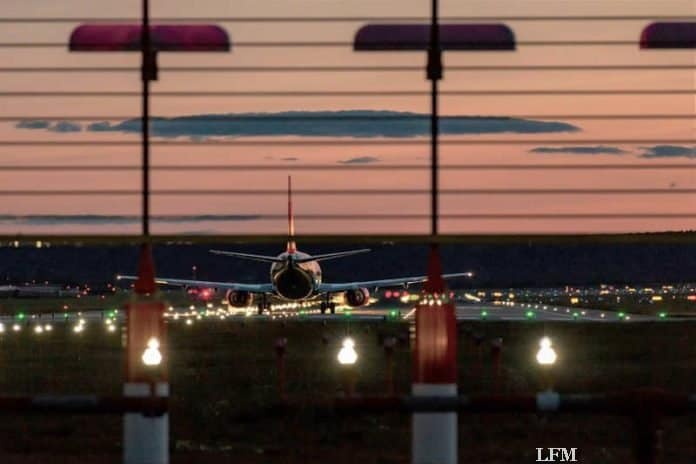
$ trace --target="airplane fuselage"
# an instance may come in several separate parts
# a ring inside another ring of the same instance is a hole
[[[315,294],[316,290],[322,281],[322,273],[320,265],[317,261],[309,261],[298,263],[293,260],[298,259],[304,259],[312,257],[304,252],[295,251],[294,253],[283,252],[278,257],[282,262],[273,263],[270,270],[270,277],[276,293],[280,298],[293,301],[302,300],[309,298]]]

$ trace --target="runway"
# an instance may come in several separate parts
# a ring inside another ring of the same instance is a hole
[[[500,305],[477,303],[456,305],[456,318],[460,321],[516,321],[532,323],[537,322],[589,322],[622,323],[679,320],[683,322],[686,318],[673,319],[666,317],[633,314],[584,308],[534,304],[512,303]],[[271,315],[258,315],[255,310],[236,310],[229,311],[223,307],[169,307],[165,314],[169,323],[185,322],[190,319],[189,324],[204,320],[213,320],[221,322],[246,319],[259,320],[306,320],[310,321],[335,320],[343,318],[368,321],[395,320],[414,322],[415,309],[406,307],[391,307],[339,308],[336,314],[320,314],[318,309],[305,309],[300,312],[294,311],[278,311]],[[53,325],[62,324],[80,325],[100,323],[116,325],[124,318],[124,310],[92,310],[79,313],[55,313],[11,315],[0,316],[1,332],[21,331],[27,327],[34,330],[39,324],[51,331]]]

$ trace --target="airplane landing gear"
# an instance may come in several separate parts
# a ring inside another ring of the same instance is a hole
[[[267,300],[264,296],[259,302],[257,305],[257,312],[258,316],[263,314],[265,310],[269,310],[270,313],[270,306],[267,301]]]

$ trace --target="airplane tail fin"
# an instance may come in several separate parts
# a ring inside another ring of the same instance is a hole
[[[292,203],[292,189],[291,176],[288,176],[288,230],[287,253],[292,254],[296,253],[297,249],[296,244],[294,238],[295,233],[294,222],[294,217]]]
[[[301,263],[309,261],[321,261],[339,258],[350,256],[371,251],[370,249],[356,249],[358,250],[353,250],[338,252],[316,255],[311,256],[307,258],[294,259],[296,263]]]

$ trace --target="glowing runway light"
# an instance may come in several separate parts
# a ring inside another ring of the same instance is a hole
[[[539,364],[544,365],[553,365],[557,358],[556,352],[552,347],[552,341],[547,337],[543,337],[540,341],[540,348],[536,355],[536,359]]]
[[[186,325],[190,325],[189,326],[193,324],[193,320],[191,319],[187,319],[186,321]]]
[[[113,333],[114,332],[116,331],[116,326],[112,324],[109,324],[107,328],[108,331]]]
[[[21,331],[21,326],[19,324],[15,324],[12,326],[12,330],[15,332],[17,332]]]
[[[37,325],[36,327],[35,325],[34,331],[36,334],[40,334],[44,331],[42,326],[41,325]]]
[[[162,356],[159,348],[160,344],[156,337],[151,337],[147,344],[147,347],[143,353],[142,358],[143,363],[147,366],[158,366],[162,360]]]
[[[84,328],[84,325],[82,324],[78,324],[74,326],[73,330],[75,333],[79,333],[83,332]]]
[[[660,312],[658,316],[661,319],[666,319],[667,317],[667,313],[665,312]]]
[[[44,331],[51,332],[53,328],[51,324],[46,324],[44,327]]]
[[[4,333],[5,332],[5,328],[4,324],[0,323],[0,333]]]
[[[354,341],[350,338],[346,338],[342,343],[342,347],[337,356],[338,362],[342,365],[353,365],[357,360],[358,356],[355,350],[354,345]]]

